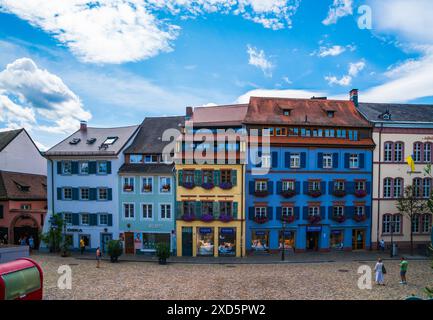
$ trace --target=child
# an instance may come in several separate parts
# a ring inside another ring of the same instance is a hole
[[[96,268],[99,268],[100,266],[100,262],[102,254],[100,249],[99,246],[96,250],[96,257],[97,263]]]

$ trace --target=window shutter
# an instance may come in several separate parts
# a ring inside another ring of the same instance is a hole
[[[108,188],[107,193],[109,202],[110,201],[112,200],[112,189],[110,188]]]
[[[90,161],[89,164],[89,174],[96,174],[96,161]]]
[[[317,163],[317,167],[319,168],[323,168],[323,153],[321,152],[318,153]]]
[[[272,168],[277,168],[278,166],[278,152],[274,151],[273,151],[271,155],[272,159]]]
[[[334,153],[332,154],[333,160],[333,168],[338,168],[339,166],[338,159],[339,161],[339,155],[338,153]]]
[[[268,220],[273,220],[273,207],[267,207],[267,214]]]
[[[218,201],[214,201],[216,202],[213,202],[213,211],[214,215],[218,215],[217,214],[219,215],[220,211],[220,205]]]
[[[238,210],[238,202],[233,202],[233,217],[236,218],[237,218]]]
[[[269,194],[273,194],[273,185],[274,185],[273,181],[268,181],[267,184],[268,192]]]
[[[360,163],[359,161],[360,164],[360,168],[364,168],[365,166],[365,155],[366,154],[363,153],[359,154],[360,160],[359,159]]]
[[[72,174],[78,174],[78,162],[76,161],[72,161],[71,164],[71,168]]]
[[[276,207],[276,218],[277,220],[281,220],[282,214],[282,207]]]
[[[181,186],[183,182],[183,170],[179,170],[178,173],[178,185]]]
[[[333,181],[329,181],[328,184],[328,193],[331,194],[334,190],[334,183]]]
[[[97,200],[97,188],[89,188],[89,200]]]
[[[371,192],[371,182],[367,181],[366,184],[366,190],[367,194],[370,194]]]
[[[262,153],[261,151],[257,151],[257,155],[256,160],[257,161],[259,162],[254,165],[257,167],[261,167],[262,162],[261,155],[262,157]]]
[[[303,208],[303,220],[307,220],[308,218],[308,207],[306,206],[301,207]]]
[[[304,181],[303,184],[303,194],[308,194],[308,183],[309,185],[308,181]]]
[[[285,152],[285,166],[286,168],[290,168],[290,152]]]
[[[107,214],[108,219],[106,220],[108,220],[107,224],[108,226],[112,226],[113,224],[112,214]]]
[[[233,169],[232,171],[231,169],[231,180],[232,186],[236,186],[237,184],[237,173],[238,171]]]
[[[349,194],[354,194],[355,190],[355,186],[354,182],[350,181],[352,182],[346,182],[345,184],[346,192]]]
[[[301,152],[301,168],[305,168],[306,166],[306,154],[305,152]]]
[[[370,218],[371,216],[371,206],[365,206],[365,210],[364,208],[366,216],[366,217]]]
[[[326,207],[324,206],[320,206],[320,213],[321,219],[326,219]]]
[[[176,203],[177,217],[181,217],[184,213],[183,202],[181,201],[177,201]]]
[[[320,184],[321,192],[322,194],[326,194],[326,183],[325,181],[321,181]]]
[[[196,201],[195,206],[195,214],[197,215],[201,215],[202,213],[202,205],[201,201]]]
[[[248,214],[249,219],[252,220],[254,219],[255,209],[255,207],[249,207]]]
[[[295,208],[294,206],[294,215],[296,220],[297,220],[299,219],[300,207],[296,206]]]
[[[79,225],[79,214],[77,213],[72,213],[72,225],[76,226]]]
[[[61,174],[62,172],[62,163],[61,161],[57,161],[57,174]]]
[[[217,186],[220,184],[221,180],[221,171],[219,170],[214,170],[213,175],[214,185]]]
[[[202,171],[200,170],[195,170],[194,173],[194,181],[195,185],[201,185],[202,183]]]
[[[329,206],[328,209],[328,217],[326,218],[331,219],[333,215],[333,206]]]
[[[79,200],[79,189],[77,188],[72,188],[72,200]]]
[[[297,181],[295,183],[295,193],[298,194],[300,193],[300,183],[301,182]]]
[[[350,155],[349,153],[345,153],[344,156],[344,168],[349,168],[349,161]]]
[[[62,188],[57,188],[57,200],[62,200]]]
[[[252,194],[250,195],[254,194],[255,190],[255,182],[253,181],[249,181],[249,194]]]
[[[345,214],[347,218],[353,218],[354,212],[354,207],[352,206],[348,206],[344,207]]]
[[[96,214],[90,214],[89,217],[89,221],[90,219],[89,224],[90,226],[94,226],[98,225],[98,215]]]
[[[111,174],[112,167],[111,166],[111,161],[107,161],[107,174]]]
[[[282,181],[277,181],[277,192],[275,193],[280,194],[281,194],[282,190]]]

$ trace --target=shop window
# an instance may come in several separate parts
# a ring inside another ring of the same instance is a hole
[[[236,228],[219,228],[218,245],[218,254],[221,256],[235,256],[236,254]]]
[[[280,230],[279,233],[279,249],[282,249],[284,242],[284,249],[293,249],[295,246],[295,232],[287,230]]]
[[[251,248],[256,251],[268,251],[269,249],[269,231],[254,231],[253,229],[252,234],[252,239]]]
[[[169,233],[143,233],[142,242],[142,249],[145,250],[151,250],[151,251],[155,250],[158,243],[162,243],[167,244],[170,248],[170,239],[171,237]]]
[[[197,255],[204,256],[213,256],[214,254],[214,228],[208,227],[199,227],[197,231]]]
[[[341,250],[343,249],[344,245],[344,234],[343,230],[331,230],[330,239],[330,245],[332,249]]]

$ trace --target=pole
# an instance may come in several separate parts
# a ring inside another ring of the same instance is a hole
[[[394,227],[394,221],[391,220],[390,222],[391,226],[391,250],[390,257],[392,258],[394,255],[394,249],[393,251],[394,247],[393,237]]]
[[[281,260],[284,261],[285,259],[285,230],[286,224],[284,220],[282,223],[283,230],[282,241],[282,253]]]

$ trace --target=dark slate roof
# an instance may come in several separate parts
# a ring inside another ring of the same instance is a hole
[[[400,104],[378,103],[362,103],[360,102],[358,107],[361,113],[370,121],[380,121],[391,122],[395,121],[402,122],[429,122],[433,123],[433,105],[419,104]],[[384,120],[382,115],[388,112],[391,116],[390,120]]]
[[[136,125],[134,126],[107,128],[103,128],[87,127],[87,130],[79,130],[44,153],[45,156],[69,156],[92,155],[96,156],[113,155],[117,155],[122,150],[125,145],[135,133],[140,126]],[[100,149],[101,144],[109,137],[117,137],[118,139],[111,145],[109,145],[107,149]],[[93,138],[97,140],[90,144],[86,142]],[[70,144],[75,139],[79,139],[78,144]]]
[[[133,164],[125,163],[119,168],[119,173],[123,173],[144,174],[171,174],[173,173],[174,165],[158,164]]]
[[[179,130],[184,126],[185,116],[171,116],[169,117],[149,117],[145,118],[141,125],[138,133],[131,145],[123,151],[126,154],[140,154],[147,153],[160,154],[169,142],[167,141],[162,141],[162,136],[165,130],[173,128]]]
[[[0,132],[0,151],[1,151],[13,140],[25,129],[16,129],[18,130],[13,130]]]
[[[47,181],[46,176],[42,175],[31,174],[14,172],[4,171],[0,171],[0,200],[46,200],[47,196],[46,185]]]

